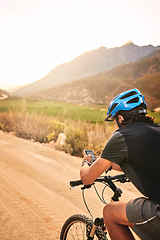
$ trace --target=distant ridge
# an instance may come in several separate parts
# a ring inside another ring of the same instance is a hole
[[[133,42],[129,40],[127,42],[122,45],[123,46],[131,44],[133,44]]]
[[[160,46],[155,47],[151,45],[139,47],[131,42],[120,47],[108,49],[104,47],[85,53],[79,56],[70,62],[62,64],[54,68],[48,75],[41,79],[35,82],[17,90],[17,91],[13,92],[14,95],[25,97],[31,97],[39,94],[43,91],[48,89],[48,90],[54,87],[59,86],[73,82],[76,80],[96,75],[105,71],[112,69],[121,65],[133,62],[143,58],[151,54],[156,50],[160,49]]]
[[[120,92],[133,88],[138,88],[145,95],[148,106],[151,109],[160,106],[160,49],[153,54],[153,55],[132,63],[126,64],[93,76],[87,77],[67,84],[51,88],[43,91],[33,96],[38,99],[58,101],[71,103],[82,104],[108,104],[112,98]]]

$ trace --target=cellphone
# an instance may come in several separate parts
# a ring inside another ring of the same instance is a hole
[[[85,152],[87,155],[91,154],[92,155],[91,164],[93,163],[93,162],[96,158],[92,150],[85,150]]]

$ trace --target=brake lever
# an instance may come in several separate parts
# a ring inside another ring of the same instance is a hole
[[[94,183],[90,185],[84,185],[82,188],[81,186],[82,191],[83,189],[87,189],[91,188],[92,185],[94,185]]]
[[[127,177],[124,177],[117,179],[116,183],[117,182],[122,182],[120,183],[130,182],[130,181]]]

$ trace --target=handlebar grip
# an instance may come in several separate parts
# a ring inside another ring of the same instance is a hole
[[[72,187],[76,186],[83,185],[82,181],[80,180],[76,180],[78,181],[70,181],[70,186]]]

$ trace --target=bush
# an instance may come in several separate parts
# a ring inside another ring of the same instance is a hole
[[[83,150],[88,146],[88,139],[87,134],[84,130],[77,127],[72,127],[74,126],[69,125],[66,132],[66,143],[70,152],[70,154],[76,156],[80,156],[81,158]]]
[[[50,142],[55,140],[55,132],[51,132],[51,134],[50,132],[44,140],[46,142]]]
[[[14,131],[16,136],[26,139],[33,139],[36,141],[43,142],[48,133],[48,122],[46,122],[43,118],[36,114],[30,113],[24,113],[24,114],[17,112],[10,112],[8,113],[1,113],[0,116],[0,125],[2,130],[7,132]]]
[[[107,140],[110,136],[114,129],[113,126],[109,126],[108,124],[94,124],[83,122],[75,122],[71,120],[64,120],[64,122],[61,122],[51,117],[47,117],[42,115],[38,115],[35,113],[28,113],[26,112],[22,113],[15,111],[7,113],[0,113],[0,129],[7,132],[14,131],[16,136],[27,139],[33,139],[34,141],[45,142],[56,141],[58,137],[59,133],[64,133],[66,136],[66,141],[65,145],[61,146],[56,146],[57,150],[62,150],[72,155],[82,157],[83,149],[89,149],[93,150],[96,155],[100,155],[101,152]]]
[[[13,131],[13,127],[11,114],[7,113],[1,113],[0,116],[0,130],[2,130],[6,132],[10,132]]]
[[[47,137],[47,142],[49,142],[53,140],[56,141],[58,137],[59,133],[63,133],[66,125],[62,122],[55,120],[53,120],[49,122],[48,130],[49,134]]]

